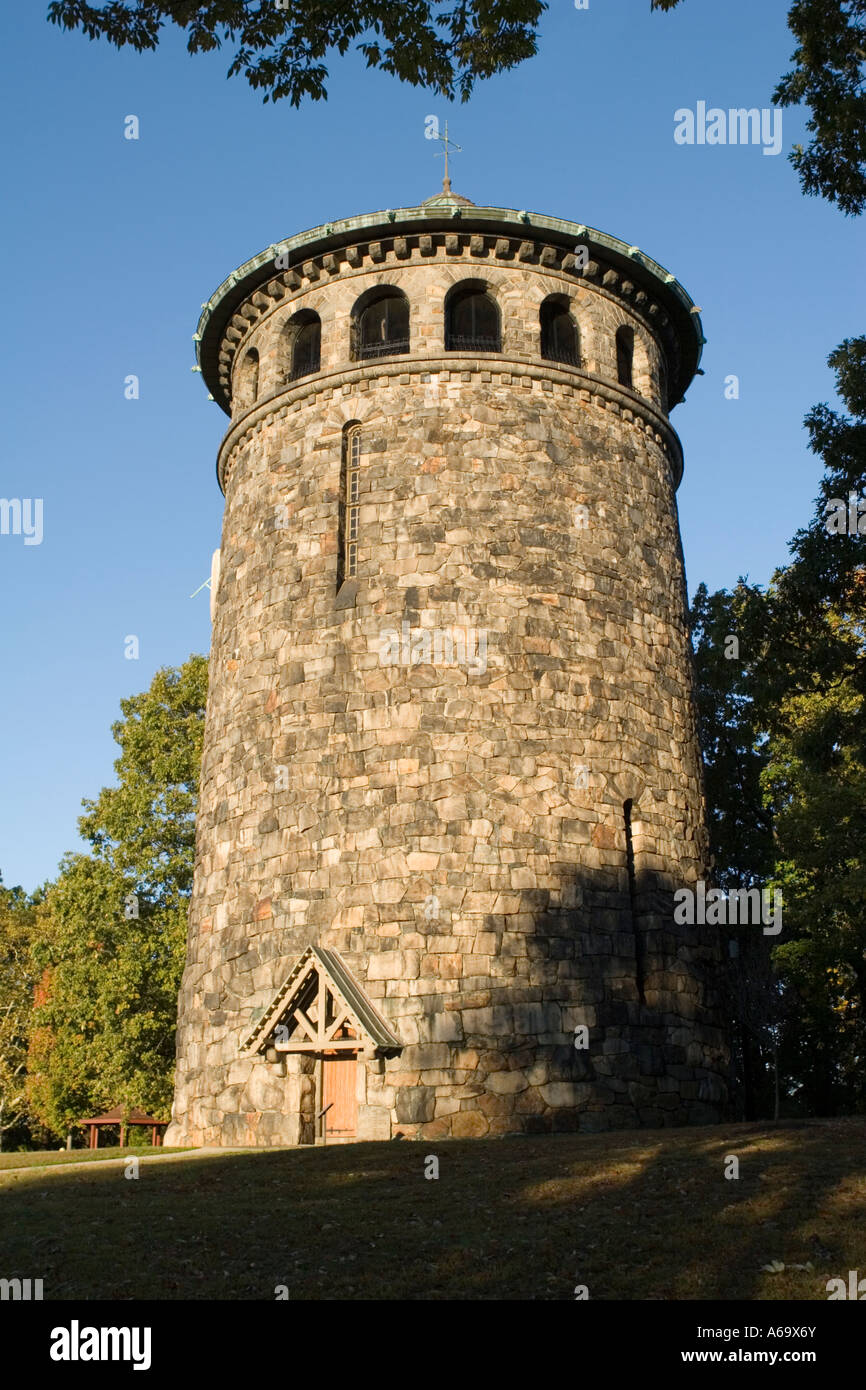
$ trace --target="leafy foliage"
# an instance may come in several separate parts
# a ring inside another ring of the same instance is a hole
[[[794,67],[779,81],[771,100],[783,107],[805,104],[811,113],[806,126],[813,138],[807,148],[797,145],[789,157],[800,178],[801,188],[808,195],[819,195],[837,204],[845,214],[859,214],[866,204],[866,0],[795,0],[788,14],[788,25],[798,44],[793,55]],[[674,10],[682,0],[652,0],[652,10]]]
[[[134,879],[137,891],[155,906],[173,907],[188,900],[192,884],[198,781],[202,751],[208,666],[204,657],[192,656],[182,668],[158,670],[148,691],[121,701],[122,720],[115,723],[111,731],[122,752],[114,766],[120,782],[114,787],[104,788],[95,802],[84,801],[85,813],[80,822],[81,835],[90,840],[96,853],[120,874]]]
[[[120,702],[125,718],[112,728],[122,754],[115,764],[119,785],[104,789],[79,821],[83,835],[91,841],[93,855],[68,855],[38,914],[34,958],[43,975],[42,998],[35,1010],[30,1047],[28,1091],[32,1113],[55,1133],[63,1134],[73,1121],[119,1102],[167,1114],[171,1098],[177,996],[184,957],[187,909],[194,865],[194,823],[202,745],[207,676],[206,659],[194,655],[178,670],[159,670],[147,692]]]
[[[0,884],[0,1150],[6,1133],[20,1127],[26,1118],[26,1072],[28,1037],[36,976],[30,954],[31,935],[35,913],[35,900],[28,897],[21,888],[7,889]]]
[[[350,5],[331,0],[214,0],[208,4],[189,0],[140,0],[93,5],[84,0],[52,0],[47,13],[52,23],[140,51],[156,49],[164,25],[173,24],[186,31],[189,53],[211,52],[227,42],[238,43],[227,75],[243,74],[252,88],[262,90],[266,102],[288,97],[294,107],[307,97],[317,100],[327,97],[325,57],[334,50],[342,57],[355,42],[368,64],[415,86],[425,86],[451,100],[458,93],[467,101],[476,81],[511,68],[535,54],[537,46],[536,26],[546,6],[541,0],[456,0],[450,9],[419,0],[396,4],[391,0],[358,0]]]
[[[779,637],[764,679],[771,754],[762,782],[776,809],[777,875],[785,894],[788,942],[775,951],[782,977],[798,998],[798,1032],[785,1046],[799,1058],[807,1108],[827,1113],[854,1103],[863,1108],[866,1076],[866,537],[858,532],[830,533],[827,527],[827,502],[866,497],[866,337],[844,341],[828,358],[846,414],[820,403],[805,418],[812,448],[825,467],[811,522],[794,536],[791,564],[774,578],[774,624]]]
[[[784,893],[786,940],[774,953],[783,980],[798,999],[796,1031],[786,1044],[796,1059],[808,1110],[826,1114],[862,1101],[866,1074],[866,767],[862,751],[866,702],[848,675],[827,686],[817,678],[811,691],[789,695],[775,713],[765,785],[777,809],[778,859],[775,876]],[[862,651],[862,635],[846,623],[850,643]],[[836,628],[841,621],[831,612],[826,622]]]
[[[806,150],[797,145],[790,158],[799,175],[803,192],[832,200],[847,214],[858,214],[866,204],[866,90],[863,85],[866,60],[866,0],[797,0],[789,13],[788,23],[797,40],[793,69],[782,78],[772,97],[780,106],[807,104],[811,114],[806,126],[814,138]]]
[[[721,591],[710,595],[703,584],[697,588],[690,615],[696,664],[699,737],[703,749],[708,822],[715,883],[725,890],[765,885],[773,875],[774,851],[772,816],[765,804],[762,777],[770,755],[757,704],[757,673],[768,639],[768,607],[765,593],[742,577],[733,592]],[[731,930],[726,990],[723,990],[734,1074],[741,1094],[744,1118],[753,1119],[772,1110],[768,1071],[781,1004],[778,981],[772,963],[770,940],[749,926]]]
[[[765,1069],[768,1039],[777,1048],[787,1090],[812,1114],[863,1107],[866,1100],[866,582],[866,536],[828,532],[826,501],[866,490],[866,338],[845,341],[829,358],[847,415],[818,404],[805,419],[812,447],[825,466],[812,521],[793,538],[791,564],[776,573],[766,596],[740,582],[733,594],[697,592],[693,614],[713,851],[724,887],[771,873],[784,901],[784,938],[772,951],[777,984],[771,985],[751,943],[753,971],[737,988],[746,1003],[734,1010],[743,1028],[751,1008],[752,1065]],[[720,657],[726,632],[738,626],[745,637],[742,669]],[[772,816],[773,840],[766,838]]]
[[[741,578],[735,590],[709,594],[703,583],[697,588],[690,615],[698,684],[698,725],[704,756],[709,828],[716,880],[722,888],[749,887],[767,880],[773,861],[772,819],[764,805],[761,777],[769,755],[756,708],[756,668],[768,641],[766,600],[760,589]]]
[[[835,373],[839,395],[848,413],[843,414],[822,403],[811,409],[805,420],[812,451],[822,459],[825,469],[811,524],[797,532],[791,545],[795,563],[779,577],[780,597],[791,613],[808,624],[827,602],[861,615],[866,609],[866,546],[862,534],[830,534],[827,529],[827,503],[833,498],[847,501],[851,492],[866,500],[866,336],[845,341],[829,355],[828,364]]]
[[[252,88],[263,92],[265,102],[288,98],[293,106],[327,97],[328,54],[343,56],[354,43],[370,66],[449,98],[468,100],[476,82],[512,68],[537,54],[537,29],[547,5],[541,0],[458,0],[448,9],[423,0],[359,0],[351,6],[332,0],[115,0],[98,6],[84,0],[50,0],[47,17],[55,25],[141,52],[157,49],[166,24],[184,30],[189,54],[215,51],[227,43],[236,45],[227,75],[243,74]],[[779,82],[771,99],[780,106],[807,105],[812,139],[806,150],[797,145],[789,156],[806,194],[823,196],[849,214],[859,213],[866,204],[866,0],[795,0],[787,19],[796,41],[792,68]],[[682,0],[651,0],[651,10],[673,11]]]

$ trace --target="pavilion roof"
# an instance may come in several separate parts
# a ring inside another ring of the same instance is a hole
[[[127,1112],[124,1107],[119,1105],[98,1116],[80,1120],[79,1124],[167,1124],[168,1122],[148,1115],[139,1108],[132,1108]]]

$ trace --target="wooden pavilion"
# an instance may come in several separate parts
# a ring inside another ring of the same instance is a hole
[[[141,1109],[133,1108],[129,1110],[121,1106],[117,1106],[99,1116],[86,1119],[78,1122],[81,1126],[90,1126],[88,1148],[93,1149],[99,1147],[99,1131],[102,1126],[118,1126],[120,1131],[120,1146],[124,1148],[127,1129],[133,1126],[149,1126],[151,1130],[151,1138],[152,1146],[157,1147],[162,1145],[162,1131],[167,1125],[169,1121],[163,1121],[147,1115]]]

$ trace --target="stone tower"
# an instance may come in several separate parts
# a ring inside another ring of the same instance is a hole
[[[698,312],[676,279],[637,248],[581,225],[527,212],[481,207],[447,191],[420,206],[346,218],[273,245],[231,275],[204,306],[196,338],[204,381],[231,419],[216,467],[227,505],[213,588],[214,620],[194,891],[179,1014],[176,1091],[168,1144],[276,1145],[351,1138],[470,1136],[699,1122],[718,1118],[725,1058],[715,995],[718,943],[674,922],[672,892],[703,877],[707,855],[676,497],[683,456],[667,415],[694,377],[703,341]]]

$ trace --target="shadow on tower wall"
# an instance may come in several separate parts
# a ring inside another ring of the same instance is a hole
[[[472,1073],[459,1088],[461,1112],[477,1110],[487,1118],[489,1133],[591,1130],[717,1122],[725,1115],[729,1059],[722,1018],[722,958],[716,929],[675,924],[673,894],[652,871],[639,871],[630,885],[624,873],[578,870],[564,894],[570,906],[552,908],[546,890],[522,890],[523,911],[515,919],[487,915],[480,930],[497,934],[494,978],[466,978],[457,992],[425,997],[419,1025],[420,1051],[410,1048],[391,1070],[414,1066],[438,1060],[424,1053],[424,1044],[448,1043],[451,1068],[459,1075],[478,1053]],[[449,1125],[434,1120],[436,1084],[400,1087],[396,1113],[405,1134],[470,1133],[468,1120]],[[515,979],[518,962],[526,962],[527,979]],[[514,920],[527,926],[523,933],[506,929]]]

